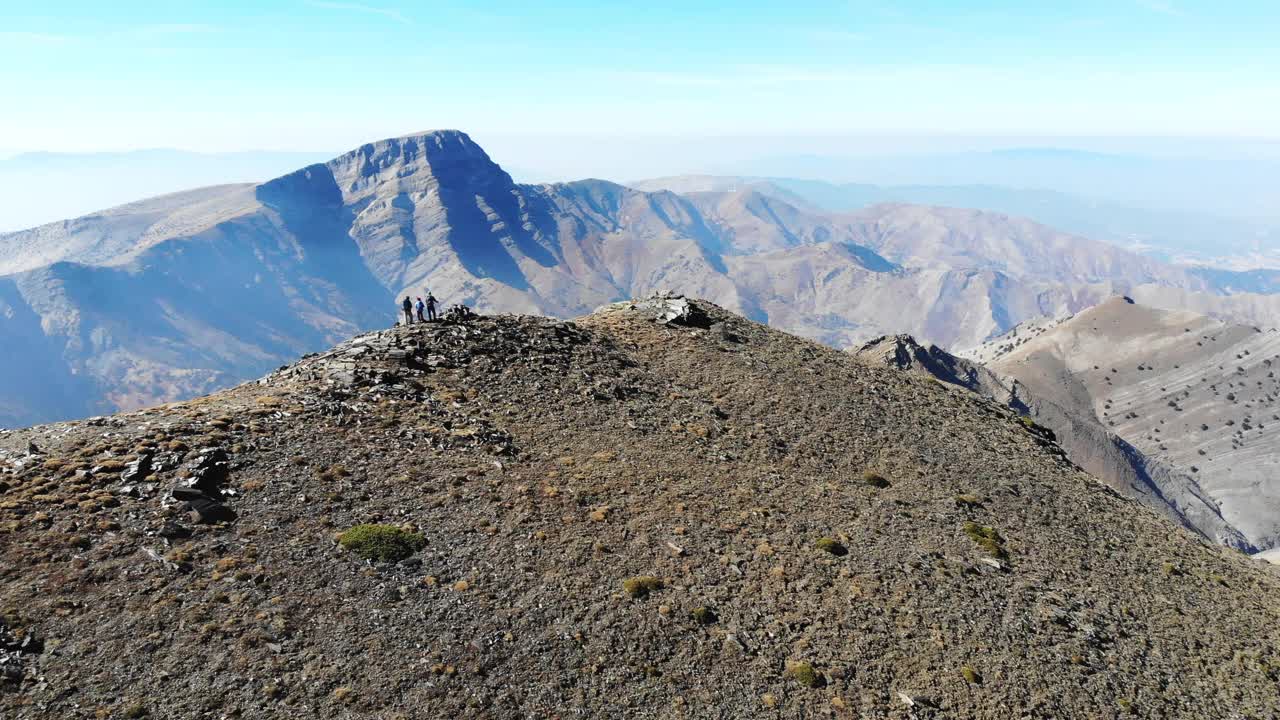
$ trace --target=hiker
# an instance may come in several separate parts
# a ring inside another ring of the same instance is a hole
[[[424,316],[424,310],[425,306],[423,301],[421,297],[418,297],[416,304],[416,314],[418,322],[426,322],[426,318]]]
[[[405,318],[405,324],[407,325],[412,324],[413,320],[412,307],[412,303],[410,297],[406,296],[402,302],[401,305]]]
[[[426,301],[426,305],[429,321],[437,321],[436,305],[438,301],[434,297],[429,291]]]

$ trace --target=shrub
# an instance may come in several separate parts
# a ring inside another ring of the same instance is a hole
[[[1034,436],[1052,442],[1056,441],[1056,435],[1048,428],[1038,423],[1026,416],[1019,416],[1018,422]]]
[[[863,473],[863,482],[869,486],[878,489],[882,489],[890,487],[891,482],[883,476],[873,471],[867,471]]]
[[[658,578],[651,576],[638,576],[627,579],[623,583],[623,588],[627,595],[633,598],[644,598],[650,593],[659,590],[663,588],[663,582]]]
[[[802,685],[812,688],[818,688],[823,686],[824,682],[822,677],[809,662],[788,662],[784,673],[784,677],[793,680]]]
[[[978,685],[982,684],[982,677],[974,668],[968,665],[964,665],[960,670],[961,675],[967,683]]]
[[[393,525],[362,524],[350,528],[339,536],[339,544],[367,560],[382,562],[396,562],[406,559],[425,546],[425,539],[419,534],[406,531]]]
[[[954,499],[957,505],[968,507],[975,507],[981,505],[981,499],[979,496],[971,494],[957,494]]]
[[[352,473],[348,469],[341,465],[334,465],[317,471],[317,479],[324,481],[335,481],[341,478],[349,477]]]
[[[974,522],[970,521],[964,524],[962,531],[984,550],[994,557],[1003,559],[1008,556],[1003,546],[1004,540],[995,528],[987,526],[982,526]]]
[[[697,623],[701,625],[708,625],[713,624],[718,621],[718,616],[711,608],[704,606],[693,609],[690,613],[690,617]]]
[[[815,547],[838,557],[843,556],[848,554],[848,550],[841,542],[829,537],[821,537],[815,543]]]

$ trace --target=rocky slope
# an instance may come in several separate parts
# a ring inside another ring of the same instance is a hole
[[[876,339],[850,351],[864,361],[931,378],[966,389],[1007,406],[1035,425],[1046,428],[1072,461],[1122,494],[1135,499],[1171,520],[1184,525],[1219,543],[1243,550],[1257,549],[1244,535],[1223,518],[1218,504],[1186,473],[1156,457],[1148,456],[1113,432],[1089,411],[1063,405],[1037,393],[1014,377],[1001,375],[979,363],[953,355],[933,345],[923,346],[908,335]]]
[[[1093,417],[1148,456],[1199,487],[1202,495],[1219,507],[1223,518],[1260,551],[1280,545],[1280,423],[1276,417],[1280,387],[1273,368],[1280,360],[1280,332],[1221,322],[1189,312],[1168,312],[1146,307],[1127,298],[1115,298],[1085,312],[1058,321],[1019,329],[1017,334],[996,339],[971,353],[1000,375],[1015,379],[1036,394],[1082,416]]]
[[[569,318],[611,301],[667,288],[704,296],[757,320],[840,347],[875,336],[903,331],[950,347],[975,345],[1027,318],[1078,311],[1116,292],[1146,293],[1164,305],[1218,307],[1238,318],[1263,317],[1280,308],[1278,295],[1235,294],[1225,298],[1213,280],[1006,215],[887,204],[850,216],[828,215],[751,188],[715,193],[642,192],[600,180],[547,185],[518,185],[463,132],[442,131],[381,141],[262,184],[214,187],[148,200],[73,220],[0,236],[0,375],[13,387],[0,387],[0,426],[13,426],[183,398],[241,381],[358,332],[393,322],[397,297],[431,291],[445,303],[465,303],[486,311],[533,312]]]
[[[1280,577],[1263,564],[1203,541],[1099,484],[998,404],[744,321],[708,304],[664,300],[612,306],[574,323],[509,315],[399,328],[360,337],[254,382],[209,397],[122,415],[4,433],[0,512],[1,698],[10,717],[610,717],[1271,717],[1280,712]],[[397,526],[402,544],[381,546],[395,562],[365,562],[349,529],[363,522]]]

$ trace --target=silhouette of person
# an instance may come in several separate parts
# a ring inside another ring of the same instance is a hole
[[[401,305],[405,318],[405,324],[408,325],[413,323],[413,316],[412,312],[413,308],[411,300],[409,296],[406,296],[402,302]]]
[[[419,297],[417,300],[415,308],[416,308],[416,314],[418,322],[426,322],[426,318],[424,316],[424,310],[425,306],[423,300]]]
[[[429,320],[433,321],[437,320],[436,306],[438,302],[430,292],[428,292],[428,296],[426,300],[426,306]]]

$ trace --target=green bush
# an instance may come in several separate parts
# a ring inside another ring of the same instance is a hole
[[[788,662],[784,672],[784,676],[806,687],[815,688],[821,687],[824,683],[823,678],[810,663],[804,662]]]
[[[836,556],[843,556],[848,554],[848,549],[841,542],[829,537],[821,537],[815,543],[815,547]]]
[[[972,667],[965,664],[960,671],[962,676],[967,683],[978,685],[982,684],[982,676]]]
[[[1003,559],[1007,557],[1007,553],[1003,545],[1004,540],[994,527],[982,526],[974,522],[970,521],[964,524],[962,531],[984,550],[994,557]]]
[[[352,527],[340,535],[338,543],[365,559],[381,562],[396,562],[406,559],[425,546],[425,539],[419,534],[406,531],[392,525],[363,524]]]
[[[711,625],[718,621],[718,617],[715,612],[711,608],[703,606],[695,609],[690,612],[690,617],[697,623],[701,625]]]
[[[863,482],[869,486],[878,489],[882,489],[890,487],[890,481],[880,474],[873,471],[867,471],[863,473]]]
[[[652,576],[638,576],[624,580],[623,587],[627,595],[633,598],[644,598],[651,592],[662,589],[664,583],[659,579]]]

